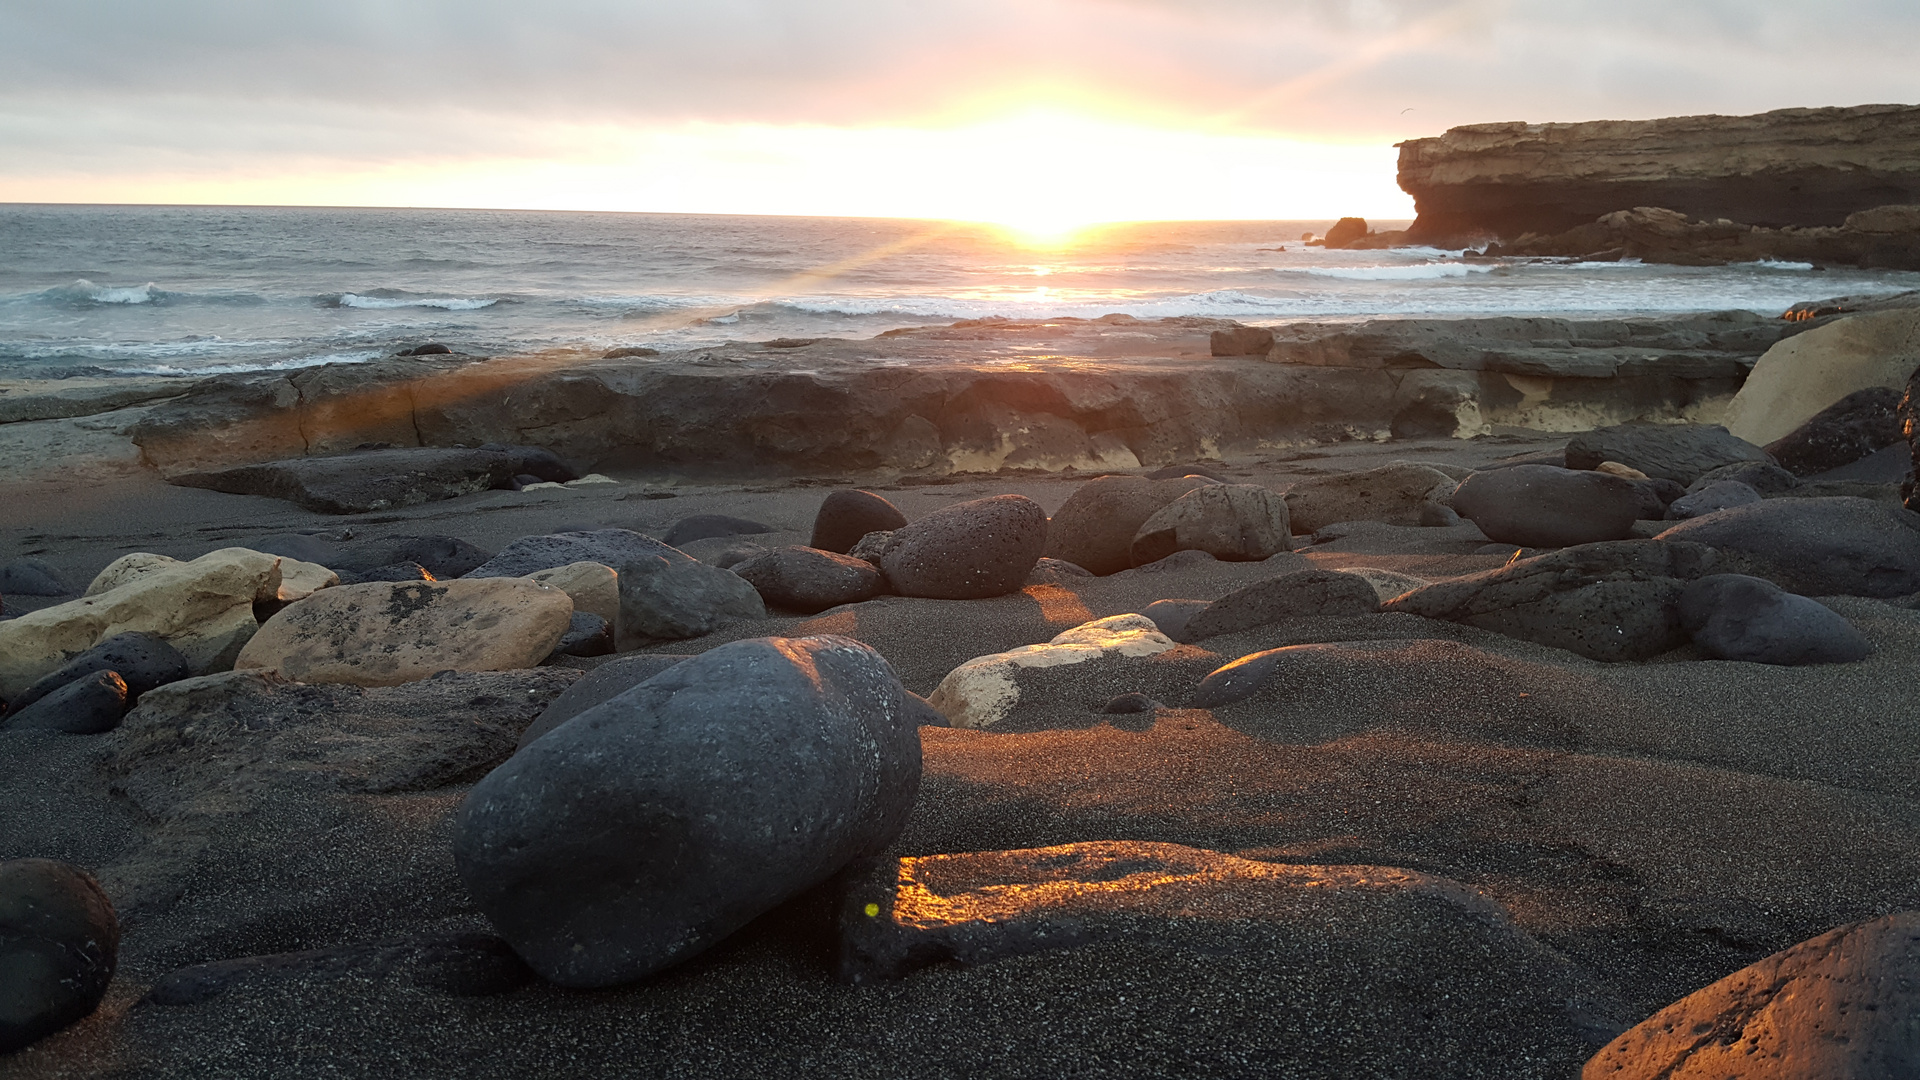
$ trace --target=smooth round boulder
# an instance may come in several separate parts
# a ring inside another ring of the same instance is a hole
[[[768,605],[812,615],[835,606],[868,600],[880,592],[884,583],[878,568],[863,560],[817,548],[794,546],[767,552],[734,565],[731,570],[752,585]]]
[[[823,501],[816,514],[808,547],[845,555],[865,535],[872,532],[889,532],[908,524],[905,515],[886,498],[868,491],[853,489],[832,492]]]
[[[1258,561],[1291,549],[1290,517],[1286,498],[1270,489],[1250,484],[1210,484],[1195,488],[1162,508],[1140,526],[1129,549],[1135,566],[1144,566],[1179,551],[1200,551],[1222,561]]]
[[[44,560],[24,556],[0,567],[0,595],[12,595],[53,597],[72,595],[76,592],[65,580],[58,570]]]
[[[1780,665],[1800,665],[1856,662],[1870,655],[1873,647],[1847,619],[1813,599],[1788,593],[1766,580],[1743,575],[1717,574],[1691,581],[1679,597],[1681,623],[1701,649],[1717,659]]]
[[[1684,521],[1732,507],[1746,505],[1761,501],[1763,496],[1749,485],[1736,481],[1720,481],[1675,500],[1667,509],[1667,520]]]
[[[522,734],[516,745],[521,748],[575,716],[619,695],[689,657],[685,654],[639,653],[614,659],[585,674],[555,698]]]
[[[117,962],[120,929],[112,905],[90,873],[70,864],[46,859],[30,858],[0,861],[0,1054],[17,1050],[92,1013],[105,994]]]
[[[1206,477],[1178,475],[1162,478],[1114,475],[1095,478],[1078,485],[1049,522],[1046,556],[1075,564],[1097,575],[1111,575],[1134,567],[1131,548],[1135,535],[1150,516],[1193,489],[1214,482]]]
[[[1021,495],[1002,495],[948,506],[892,532],[879,563],[893,590],[901,596],[943,599],[979,599],[1019,592],[1045,548],[1049,523],[1042,507]]]
[[[562,986],[588,988],[631,982],[695,955],[787,899],[823,882],[854,859],[879,853],[901,830],[913,805],[922,769],[918,729],[892,667],[873,649],[844,637],[733,641],[686,660],[537,737],[473,788],[456,815],[453,849],[457,871],[478,906],[517,953],[542,976]]]
[[[564,591],[516,578],[483,578],[439,582],[371,583],[326,589],[279,612],[266,622],[240,652],[235,669],[256,669],[298,682],[390,686],[427,678],[441,671],[499,671],[534,667],[551,654],[572,625],[573,603]]]
[[[0,727],[9,730],[34,730],[78,734],[100,734],[116,728],[129,707],[128,685],[115,671],[95,671],[68,682],[52,692],[21,708],[9,710],[0,721]]]
[[[1783,497],[1726,509],[1674,525],[1660,534],[1659,540],[1692,542],[1712,547],[1721,554],[1720,570],[1766,578],[1790,592],[1809,596],[1854,595],[1881,598],[1908,596],[1920,591],[1920,515],[1895,506],[1855,497],[1811,498]]]
[[[131,632],[113,636],[73,658],[17,695],[10,703],[10,708],[17,711],[90,674],[105,671],[115,671],[124,683],[126,700],[133,704],[148,690],[189,677],[191,673],[185,657],[164,639],[150,633]]]
[[[1525,464],[1475,472],[1462,482],[1449,502],[1454,510],[1472,522],[1491,540],[1526,547],[1564,547],[1629,538],[1642,510],[1643,497],[1635,482],[1608,473]]]

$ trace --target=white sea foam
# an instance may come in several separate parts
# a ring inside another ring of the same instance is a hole
[[[485,309],[500,303],[499,298],[415,297],[391,297],[367,296],[351,293],[343,293],[334,301],[338,307],[372,310],[389,310],[411,308],[431,308],[452,311],[467,311]]]
[[[1742,265],[1759,269],[1779,271],[1802,272],[1811,271],[1816,268],[1812,262],[1805,262],[1769,259],[1765,259]]]
[[[69,303],[132,305],[151,303],[165,295],[164,291],[151,282],[135,287],[100,286],[89,280],[82,278],[67,285],[48,290],[41,295],[47,299]]]
[[[359,350],[350,352],[333,353],[299,357],[268,362],[200,365],[182,365],[160,364],[119,369],[127,373],[166,376],[200,376],[261,371],[294,370],[335,363],[351,364],[368,362],[386,355],[384,350]]]
[[[1302,274],[1351,281],[1412,281],[1467,277],[1471,275],[1488,273],[1496,269],[1496,265],[1464,262],[1358,267],[1324,266],[1278,268],[1281,273]]]

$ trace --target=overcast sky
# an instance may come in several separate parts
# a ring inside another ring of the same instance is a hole
[[[1298,187],[1299,200],[1344,190],[1379,213],[1393,202],[1391,142],[1463,123],[1512,119],[1556,121],[1920,100],[1920,4],[1912,0],[1467,0],[551,0],[538,4],[500,0],[0,0],[0,200],[408,202],[805,212],[914,211],[913,180],[943,162],[972,189],[1029,161],[1037,172],[1133,176],[1156,211],[1188,197],[1204,217],[1253,207],[1293,170],[1327,181]],[[1354,177],[1384,172],[1384,182],[1356,190]]]

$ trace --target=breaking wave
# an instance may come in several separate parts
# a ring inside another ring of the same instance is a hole
[[[1298,274],[1352,281],[1412,281],[1460,278],[1491,272],[1497,268],[1495,264],[1479,264],[1464,262],[1448,262],[1407,265],[1359,267],[1324,266],[1279,268],[1279,273]]]
[[[487,309],[503,302],[501,298],[476,298],[417,296],[398,293],[392,290],[374,290],[365,294],[348,292],[320,298],[323,304],[334,307],[367,310],[389,310],[413,308],[427,308],[451,311],[469,311]]]

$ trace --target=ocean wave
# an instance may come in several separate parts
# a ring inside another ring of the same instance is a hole
[[[373,290],[367,293],[348,292],[320,297],[320,302],[325,306],[366,310],[391,310],[411,308],[426,308],[450,311],[470,311],[490,308],[503,302],[503,297],[476,298],[423,296],[403,294],[393,290]]]
[[[1769,259],[1764,259],[1740,265],[1750,268],[1777,271],[1802,272],[1815,270],[1815,265],[1809,262]]]
[[[1446,262],[1405,265],[1357,267],[1323,266],[1277,268],[1279,273],[1298,274],[1352,281],[1414,281],[1450,278],[1464,278],[1470,275],[1487,273],[1496,269],[1497,265],[1462,262]]]
[[[149,304],[164,301],[172,295],[151,282],[138,286],[102,286],[83,278],[39,293],[38,298],[50,302],[76,306]]]
[[[364,363],[388,355],[386,350],[372,349],[347,352],[323,354],[249,363],[190,365],[157,364],[117,369],[116,374],[167,376],[198,376],[301,369],[336,363],[353,364]]]

